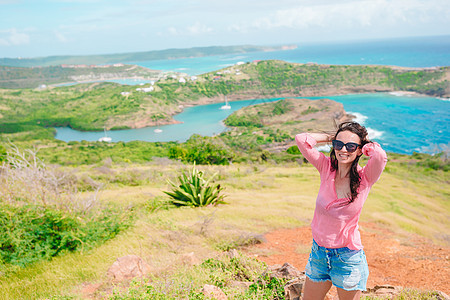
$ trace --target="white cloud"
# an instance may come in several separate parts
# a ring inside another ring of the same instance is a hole
[[[178,35],[178,32],[176,28],[174,27],[169,27],[167,30],[170,35]]]
[[[67,37],[62,33],[56,30],[54,30],[54,33],[56,37],[59,41],[64,43],[69,41]]]
[[[0,37],[0,44],[4,46],[13,46],[24,45],[29,44],[30,40],[30,36],[27,33],[18,31],[15,27],[10,29],[2,30],[0,32],[0,36],[4,35],[2,36],[4,37]]]
[[[233,32],[248,33],[249,31],[249,27],[243,24],[232,24],[227,27],[227,30]]]
[[[427,1],[417,0],[351,0],[343,3],[339,1],[317,4],[308,3],[305,5],[296,5],[289,8],[280,9],[261,17],[251,20],[231,25],[227,28],[231,31],[247,32],[250,28],[256,30],[261,29],[266,30],[282,28],[305,29],[315,27],[331,28],[342,27],[346,28],[378,26],[382,24],[387,25],[411,24],[419,22],[424,23],[436,22],[436,17],[444,21],[450,14],[450,1],[446,0],[431,0]]]
[[[212,28],[198,22],[197,22],[191,26],[188,26],[187,28],[187,32],[192,35],[196,35],[213,32],[213,30]]]
[[[172,26],[167,28],[166,30],[168,34],[173,36],[188,35],[192,36],[195,35],[199,35],[206,34],[210,33],[214,31],[213,28],[207,26],[198,22],[197,22],[192,25],[188,26],[183,29],[176,28]],[[161,36],[165,34],[159,33],[157,34]]]

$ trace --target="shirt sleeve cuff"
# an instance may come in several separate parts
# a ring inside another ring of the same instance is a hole
[[[365,144],[362,149],[363,154],[366,156],[371,157],[377,150],[381,150],[381,146],[376,142],[372,142],[372,143]]]

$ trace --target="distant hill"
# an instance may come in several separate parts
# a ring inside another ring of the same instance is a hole
[[[272,51],[295,48],[297,46],[282,46],[276,47],[245,45],[240,46],[221,46],[199,47],[180,49],[170,49],[154,51],[125,53],[119,54],[91,55],[79,56],[55,56],[32,58],[0,58],[0,65],[5,66],[25,67],[48,66],[55,66],[65,64],[106,64],[121,63],[168,59],[176,59],[194,57],[198,57],[229,54],[265,51]]]
[[[22,67],[0,66],[0,88],[36,88],[41,85],[46,85],[70,82],[90,81],[126,78],[136,78],[148,80],[157,80],[161,72],[134,65],[115,64],[113,65],[92,66],[88,65],[66,65],[42,67]]]

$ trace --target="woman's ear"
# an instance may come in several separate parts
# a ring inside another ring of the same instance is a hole
[[[357,155],[357,156],[361,156],[363,154],[362,150],[362,146],[360,147],[358,147],[356,151]]]

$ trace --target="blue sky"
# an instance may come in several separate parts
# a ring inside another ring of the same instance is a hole
[[[244,44],[263,45],[298,44],[315,42],[389,38],[396,37],[450,35],[450,0],[258,0],[254,1],[232,0],[221,1],[209,0],[62,0],[58,1],[54,0],[0,0],[0,57],[34,57],[56,55],[78,55],[134,52],[175,48],[218,45],[240,45]]]

